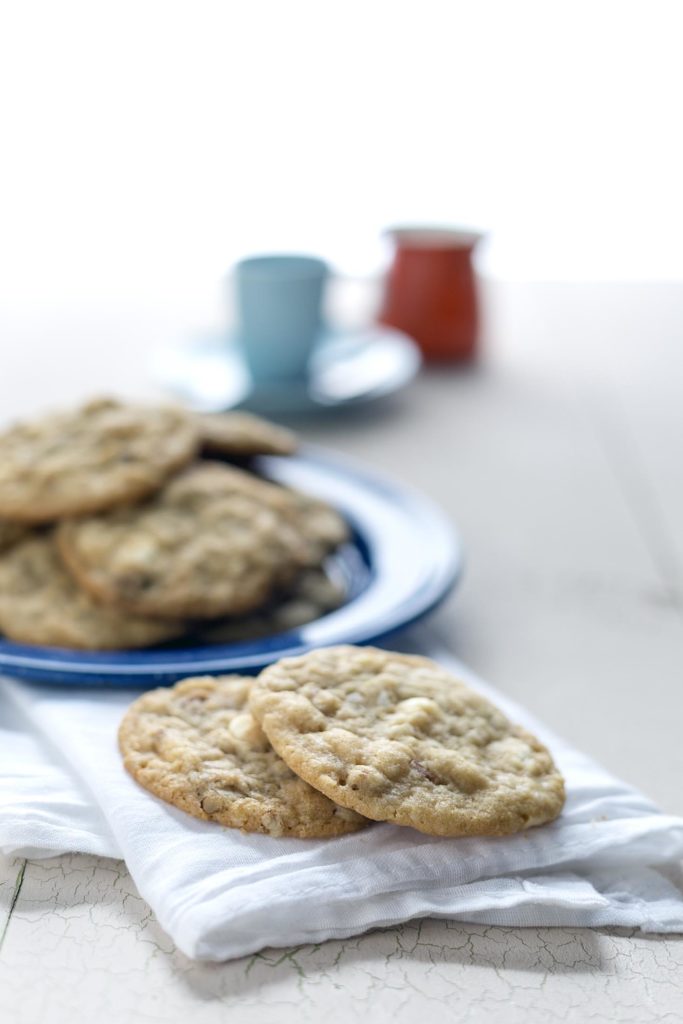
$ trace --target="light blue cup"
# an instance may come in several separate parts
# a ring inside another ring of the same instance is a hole
[[[322,309],[323,291],[329,272],[327,265],[316,257],[283,254],[250,257],[238,263],[235,270],[237,317],[237,334],[254,381],[258,384],[282,382],[305,378],[310,357],[323,328]]]

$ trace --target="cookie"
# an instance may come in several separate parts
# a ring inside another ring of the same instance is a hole
[[[126,768],[136,781],[159,798],[196,817],[245,831],[303,838],[329,837],[353,832],[369,824],[366,818],[336,805],[296,776],[274,752],[260,727],[246,707],[251,679],[237,676],[190,678],[174,686],[149,692],[137,699],[126,713],[119,730],[119,744]]]
[[[302,538],[304,559],[307,566],[314,567],[321,565],[327,555],[349,539],[350,533],[347,523],[338,512],[324,501],[294,489],[264,479],[252,473],[244,473],[244,485],[254,496],[280,514],[298,531]]]
[[[564,803],[564,784],[546,748],[536,738],[507,719],[496,707],[427,658],[373,649],[343,646],[323,649],[269,666],[258,678],[251,692],[250,707],[278,754],[301,777],[334,801],[370,818],[413,827],[428,834],[448,836],[509,834],[554,819]]]
[[[329,612],[341,606],[347,595],[347,589],[338,578],[333,578],[320,568],[314,568],[304,572],[297,579],[292,593],[295,598],[309,603],[316,606],[320,615]]]
[[[214,414],[199,414],[197,418],[203,452],[212,455],[224,455],[228,457],[249,457],[257,455],[291,455],[297,450],[297,439],[294,433],[257,416],[241,412],[230,412]]]
[[[24,524],[0,519],[0,553],[8,549],[18,542],[28,536],[30,532],[30,528]]]
[[[347,523],[337,511],[326,503],[320,500],[292,489],[284,488],[291,505],[291,516],[297,527],[305,538],[307,566],[314,567],[320,566],[329,553],[349,540],[350,532]]]
[[[298,628],[323,616],[341,605],[345,596],[344,588],[328,577],[322,569],[308,569],[296,579],[289,590],[280,594],[265,608],[249,616],[227,619],[208,623],[193,634],[201,643],[235,643],[275,635]]]
[[[52,535],[40,534],[20,542],[0,557],[0,631],[13,640],[23,643],[96,650],[111,650],[152,646],[181,635],[184,630],[183,623],[147,620],[98,605],[78,587],[61,562]]]
[[[49,522],[58,518],[88,514],[142,498],[156,491],[169,475],[191,460],[198,448],[198,432],[192,416],[176,408],[139,406],[108,399],[98,399],[69,412],[56,413],[34,421],[17,424],[0,435],[0,517],[31,523]]]
[[[218,463],[203,462],[184,470],[147,502],[139,506],[119,509],[94,517],[62,523],[57,530],[59,546],[66,563],[80,584],[99,600],[146,616],[208,618],[246,613],[265,604],[278,585],[288,582],[305,563],[306,551],[302,537],[285,516],[264,500],[262,491],[269,487],[242,470]]]

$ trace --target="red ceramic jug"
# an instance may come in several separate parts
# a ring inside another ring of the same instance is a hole
[[[394,259],[387,276],[384,298],[379,317],[380,322],[400,329],[415,339],[428,360],[463,361],[472,359],[476,353],[478,337],[478,303],[472,256],[475,246],[482,236],[473,232],[442,228],[393,228],[388,233],[395,245]]]

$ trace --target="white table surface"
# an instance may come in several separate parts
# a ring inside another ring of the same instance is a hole
[[[456,520],[465,545],[468,569],[460,590],[436,616],[456,652],[480,674],[673,813],[683,813],[681,731],[683,656],[683,285],[507,285],[487,284],[487,355],[476,371],[429,370],[411,389],[387,405],[305,426],[304,436],[358,457],[432,495]],[[270,951],[224,965],[200,965],[185,959],[162,932],[120,862],[70,854],[42,862],[16,861],[0,865],[0,1019],[15,1024],[72,1024],[115,1021],[278,1022],[415,1021],[431,1011],[445,1022],[674,1021],[683,1018],[683,937],[647,937],[627,930],[511,929],[424,921],[323,945]],[[0,317],[0,406],[3,418],[99,389],[146,392],[145,351],[172,327],[155,316],[33,313]]]

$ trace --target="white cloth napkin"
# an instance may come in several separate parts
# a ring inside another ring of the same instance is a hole
[[[263,948],[340,938],[422,916],[507,926],[627,926],[655,932],[683,931],[683,896],[657,868],[683,858],[683,820],[662,814],[652,803],[533,721],[528,714],[475,678],[421,632],[400,647],[427,652],[499,704],[510,717],[533,730],[549,745],[568,784],[568,803],[557,822],[512,837],[451,839],[429,837],[407,828],[378,823],[355,835],[324,841],[268,838],[197,821],[147,794],[123,770],[116,745],[116,732],[122,713],[135,694],[130,691],[67,689],[0,680],[0,848],[4,853],[44,856],[71,849],[124,858],[138,889],[181,950],[190,957],[211,960],[231,959]]]

